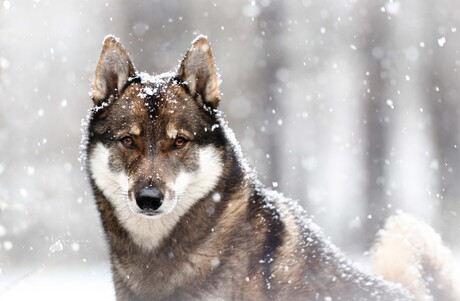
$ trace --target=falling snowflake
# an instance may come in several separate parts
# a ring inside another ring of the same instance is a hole
[[[444,37],[442,37],[438,39],[438,43],[440,47],[443,47],[444,46],[446,42],[446,38]]]

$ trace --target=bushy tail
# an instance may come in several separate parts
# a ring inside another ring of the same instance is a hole
[[[455,279],[453,258],[451,252],[442,242],[441,238],[430,226],[410,215],[403,213],[399,213],[389,218],[383,230],[378,233],[377,243],[375,244],[371,253],[374,272],[382,276],[387,280],[401,284],[420,300],[427,301],[455,301],[460,301],[460,282]]]

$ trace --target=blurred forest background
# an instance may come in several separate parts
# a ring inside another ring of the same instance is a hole
[[[140,0],[127,1],[51,0],[0,1],[0,289],[9,289],[38,270],[48,266],[74,266],[92,267],[107,260],[107,252],[94,202],[79,160],[81,122],[92,105],[88,92],[104,36],[111,33],[121,38],[139,70],[157,73],[173,70],[197,34],[208,35],[222,80],[222,108],[244,151],[263,182],[300,201],[332,240],[348,254],[361,254],[370,247],[377,230],[387,217],[399,209],[412,213],[426,220],[440,232],[450,247],[458,254],[460,229],[460,2],[455,0],[289,0],[180,1]]]

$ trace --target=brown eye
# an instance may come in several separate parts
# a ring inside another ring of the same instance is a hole
[[[127,136],[125,137],[123,137],[120,141],[123,145],[124,146],[128,148],[134,148],[135,144],[134,145],[134,141],[131,137]]]
[[[174,147],[175,149],[179,149],[183,147],[187,144],[188,140],[185,138],[181,137],[177,137],[174,142]]]

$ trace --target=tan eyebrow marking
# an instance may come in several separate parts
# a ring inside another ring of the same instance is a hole
[[[141,130],[139,126],[136,124],[132,126],[129,132],[130,134],[138,136],[141,134]]]
[[[166,133],[169,138],[174,139],[177,137],[178,132],[174,125],[170,123],[170,125],[169,123],[166,129]]]

